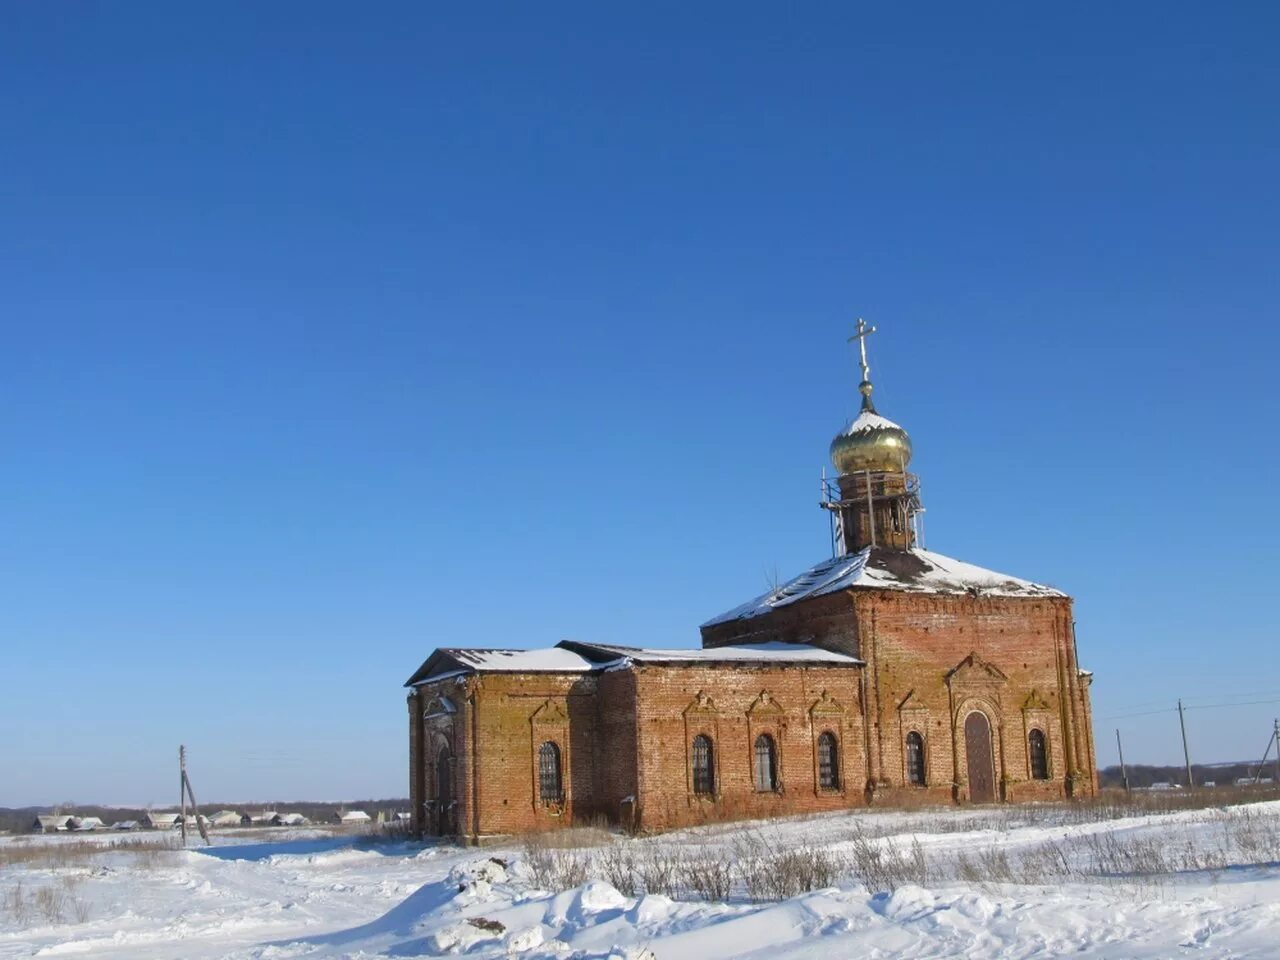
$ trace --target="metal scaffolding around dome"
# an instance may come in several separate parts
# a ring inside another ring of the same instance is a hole
[[[869,547],[884,546],[907,550],[922,544],[920,485],[918,477],[906,471],[913,452],[910,437],[902,427],[877,412],[871,398],[873,391],[865,339],[877,330],[860,318],[853,338],[859,345],[861,380],[858,386],[862,399],[860,413],[831,441],[830,458],[839,476],[822,479],[820,505],[830,512],[833,556],[845,556]]]

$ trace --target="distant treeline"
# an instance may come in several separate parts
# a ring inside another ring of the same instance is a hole
[[[200,812],[207,816],[221,810],[232,810],[243,814],[269,810],[281,813],[299,813],[316,823],[333,823],[339,810],[363,810],[376,820],[379,810],[388,814],[410,810],[410,801],[406,798],[356,800],[333,803],[303,801],[285,802],[224,803],[201,803]],[[141,820],[149,809],[178,811],[178,806],[145,808],[111,807],[67,802],[56,806],[38,806],[15,808],[0,807],[0,832],[21,833],[29,832],[36,816],[58,812],[83,816],[97,816],[108,824],[129,820]]]
[[[1241,778],[1252,778],[1258,766],[1257,761],[1243,761],[1234,763],[1207,766],[1192,764],[1192,772],[1197,786],[1212,782],[1219,786],[1231,785]],[[1126,767],[1130,787],[1136,789],[1149,787],[1157,783],[1167,783],[1185,786],[1187,777],[1185,766],[1161,766],[1138,764],[1131,764]],[[1116,765],[1099,770],[1101,787],[1120,787],[1124,785],[1120,767]],[[1275,777],[1274,763],[1269,762],[1259,775],[1264,778]]]

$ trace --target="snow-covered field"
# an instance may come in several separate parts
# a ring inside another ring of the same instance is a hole
[[[767,958],[908,957],[1280,957],[1280,802],[1102,820],[1064,807],[860,813],[700,829],[635,841],[588,830],[528,843],[475,849],[385,842],[314,832],[224,835],[209,849],[120,848],[121,843],[165,843],[164,836],[84,838],[0,838],[0,958],[74,956],[168,960],[410,957],[460,953],[475,957]]]

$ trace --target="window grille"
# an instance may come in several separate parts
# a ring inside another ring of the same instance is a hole
[[[542,744],[539,750],[539,797],[544,802],[560,802],[563,798],[563,793],[560,750],[554,742],[548,741]]]
[[[817,742],[818,754],[818,776],[820,789],[829,790],[838,790],[840,785],[838,746],[834,733],[827,731],[820,735]]]
[[[695,794],[705,796],[714,795],[715,789],[714,760],[714,751],[711,739],[705,735],[699,735],[694,738],[692,746],[693,788]]]
[[[1049,779],[1047,756],[1046,741],[1044,733],[1038,729],[1031,729],[1029,736],[1029,748],[1031,772],[1032,779],[1045,780]]]
[[[756,738],[754,749],[755,765],[754,775],[755,779],[755,791],[760,792],[776,792],[778,787],[777,766],[777,755],[775,742],[769,734],[762,734]]]
[[[915,786],[924,786],[926,782],[923,738],[919,733],[913,731],[906,736],[906,763],[908,784]]]

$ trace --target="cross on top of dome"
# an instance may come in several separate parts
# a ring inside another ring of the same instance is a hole
[[[861,377],[858,389],[862,396],[861,413],[832,441],[830,452],[833,463],[841,475],[864,471],[904,473],[911,457],[911,443],[906,431],[895,423],[879,415],[871,399],[873,387],[869,377],[870,369],[867,353],[867,338],[878,330],[859,317],[854,335],[848,338],[848,342],[858,341]]]
[[[863,318],[858,319],[855,334],[847,339],[849,343],[858,341],[860,356],[861,382],[859,384],[859,390],[863,397],[862,409],[874,412],[874,406],[871,401],[872,385],[869,379],[870,370],[867,352],[867,337],[878,331],[874,325],[868,325]]]

